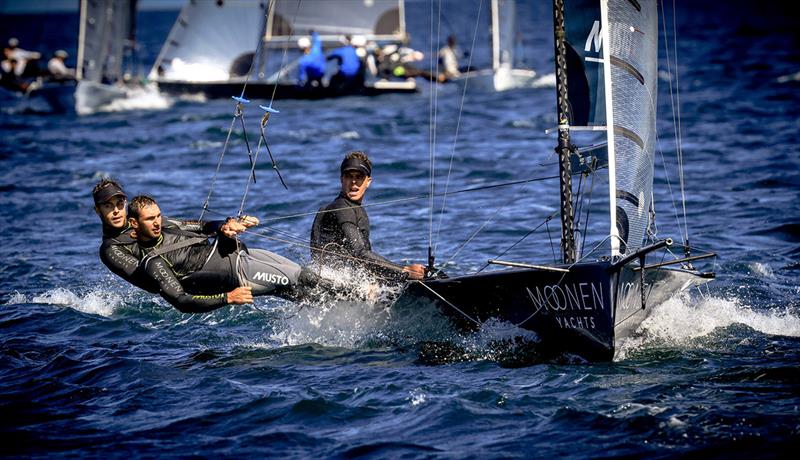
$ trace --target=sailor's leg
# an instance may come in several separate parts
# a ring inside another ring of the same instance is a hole
[[[246,252],[241,252],[237,262],[237,270],[240,275],[252,288],[253,296],[273,295],[290,298],[294,296],[301,273],[301,267],[296,263],[286,258],[271,252],[259,249],[250,249]]]

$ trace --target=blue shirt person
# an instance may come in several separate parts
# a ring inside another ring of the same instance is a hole
[[[298,85],[303,86],[308,86],[312,85],[317,86],[321,84],[321,80],[325,73],[326,65],[325,57],[322,51],[322,45],[318,34],[313,32],[310,41],[308,37],[303,37],[298,40],[298,46],[303,50],[304,54],[298,61]]]
[[[349,39],[347,45],[332,50],[327,56],[327,60],[336,60],[338,64],[338,71],[331,79],[330,86],[342,91],[347,91],[356,90],[363,86],[364,76],[364,69],[362,60],[357,51],[354,41],[357,37],[353,37],[353,39]]]

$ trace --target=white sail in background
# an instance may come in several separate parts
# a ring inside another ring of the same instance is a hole
[[[267,32],[271,46],[281,46],[285,39],[293,43],[302,36],[309,35],[312,31],[316,31],[324,42],[338,42],[342,35],[363,35],[367,40],[400,42],[406,39],[404,15],[404,1],[398,0],[277,0],[270,18],[270,27]]]
[[[78,114],[89,114],[118,100],[127,98],[129,94],[126,84],[136,71],[133,60],[135,41],[136,0],[80,0],[80,15],[78,53],[76,76],[78,81],[75,92],[75,109]]]
[[[152,80],[176,80],[192,82],[225,81],[233,77],[245,75],[253,58],[264,23],[267,3],[257,0],[219,1],[189,1],[184,5],[163,46],[150,74]],[[235,65],[237,59],[246,61],[244,72],[236,72]]]
[[[185,4],[164,45],[150,74],[150,78],[157,81],[214,82],[244,80],[253,62],[269,58],[269,56],[255,56],[262,32],[266,49],[285,48],[295,51],[297,39],[314,31],[321,35],[323,42],[338,43],[344,35],[362,35],[369,40],[386,40],[401,41],[405,39],[405,29],[402,0],[276,0],[272,2],[264,0],[223,0],[219,1],[190,1]],[[263,68],[262,63],[252,68]]]
[[[602,12],[602,45],[606,101],[610,101],[606,108],[606,122],[614,128],[607,130],[609,157],[610,209],[612,233],[612,254],[630,253],[642,246],[648,225],[650,202],[653,188],[654,150],[656,135],[657,53],[658,42],[656,2],[640,2],[625,0],[610,0],[601,2]]]

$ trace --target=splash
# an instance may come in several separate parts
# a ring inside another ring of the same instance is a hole
[[[685,347],[703,346],[697,339],[709,336],[716,330],[738,324],[743,324],[763,334],[796,337],[800,337],[800,314],[791,308],[761,310],[745,305],[737,298],[730,299],[715,297],[710,297],[696,301],[688,293],[671,299],[655,308],[651,314],[641,325],[635,336],[625,341],[620,348],[617,359],[623,359],[630,352],[649,345],[675,345]]]
[[[310,294],[309,299],[302,304],[299,309],[279,322],[271,339],[289,346],[307,343],[316,343],[328,346],[335,346],[353,348],[369,339],[382,334],[390,317],[390,306],[401,287],[378,283],[368,274],[360,271],[338,270],[327,267],[320,267],[318,274],[334,287],[320,287]]]
[[[145,87],[131,89],[127,91],[127,97],[114,100],[107,105],[98,108],[97,112],[119,112],[135,110],[164,110],[172,106],[172,100],[161,94],[155,86],[149,85]]]
[[[33,295],[29,297],[19,293],[14,293],[6,304],[35,303],[69,307],[84,313],[94,314],[106,317],[111,316],[118,307],[122,304],[123,300],[121,296],[100,290],[92,290],[82,295],[73,292],[64,288],[56,288],[37,295]]]

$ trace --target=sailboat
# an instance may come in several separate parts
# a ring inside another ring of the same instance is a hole
[[[239,94],[246,82],[250,97],[258,99],[313,99],[346,95],[326,86],[304,87],[297,84],[296,72],[297,40],[314,32],[318,33],[324,48],[339,47],[343,37],[361,35],[368,41],[380,44],[403,43],[407,40],[403,0],[247,0],[190,2],[185,3],[154,64],[149,76],[150,80],[157,82],[160,90],[170,94],[202,94],[209,98],[225,98]],[[392,92],[416,92],[416,85],[412,78],[395,81],[368,81],[355,92],[360,95],[376,95]],[[287,64],[287,56],[293,58]]]
[[[658,14],[655,1],[615,0],[553,0],[557,86],[559,179],[561,230],[561,263],[530,263],[490,260],[487,266],[499,266],[503,269],[409,283],[395,305],[430,301],[459,328],[478,331],[490,320],[498,320],[535,335],[537,349],[552,353],[577,355],[589,360],[612,360],[622,341],[631,335],[654,308],[678,293],[713,279],[715,273],[698,271],[691,263],[715,255],[689,246],[687,233],[679,254],[674,253],[679,246],[670,238],[656,238],[654,230],[653,194],[656,121]],[[572,178],[574,174],[595,174],[607,168],[608,186],[608,232],[592,250],[582,254],[576,233]],[[575,148],[571,135],[601,133],[606,141],[593,147]],[[435,275],[433,257],[429,255],[429,270]]]
[[[504,91],[516,88],[533,87],[537,81],[538,75],[534,70],[520,67],[515,59],[514,51],[518,40],[518,30],[516,26],[516,7],[515,0],[491,0],[491,45],[492,67],[485,69],[470,70],[451,80],[458,82],[463,82],[468,79],[470,87],[486,90]]]
[[[76,77],[78,81],[75,91],[75,111],[80,114],[92,113],[100,108],[118,100],[127,98],[136,85],[133,81],[134,69],[136,18],[137,0],[81,0]]]

